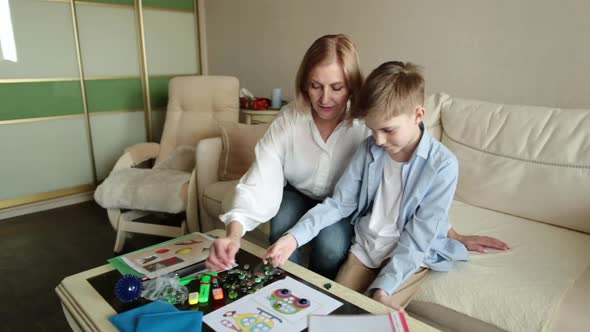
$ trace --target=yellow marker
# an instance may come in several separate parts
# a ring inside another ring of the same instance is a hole
[[[188,301],[190,305],[194,305],[199,303],[199,292],[193,292],[189,294],[189,296]]]

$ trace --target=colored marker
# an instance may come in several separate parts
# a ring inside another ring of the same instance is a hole
[[[208,275],[203,275],[201,278],[200,282],[199,297],[199,302],[202,303],[207,303],[209,299],[209,295],[211,286],[210,281],[211,283],[211,277]]]
[[[224,297],[223,289],[221,288],[217,279],[213,279],[212,284],[212,294],[214,299],[217,300],[222,300]]]

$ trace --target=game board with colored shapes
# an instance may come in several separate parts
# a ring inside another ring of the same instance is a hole
[[[192,233],[164,243],[163,244],[147,248],[146,249],[130,253],[121,257],[123,261],[136,271],[150,278],[154,278],[177,270],[204,260],[208,257],[209,252],[209,248],[214,239],[206,235],[197,233]]]
[[[286,277],[263,288],[257,292],[242,298],[204,316],[204,322],[217,331],[272,332],[279,331],[301,331],[307,327],[307,317],[312,314],[317,315],[326,315],[340,307],[342,303],[290,277]]]

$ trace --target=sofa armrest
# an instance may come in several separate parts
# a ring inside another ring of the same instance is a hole
[[[201,140],[198,143],[196,149],[195,163],[198,200],[201,201],[204,190],[208,185],[219,181],[218,172],[219,164],[219,160],[222,150],[222,142],[221,137],[214,137]]]
[[[155,159],[158,155],[160,151],[160,145],[157,143],[139,143],[125,149],[124,154],[119,158],[114,167],[112,171],[114,171],[135,166],[141,163],[150,159]]]

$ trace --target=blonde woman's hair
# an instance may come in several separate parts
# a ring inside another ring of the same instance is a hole
[[[362,119],[373,114],[378,114],[387,118],[404,114],[411,114],[418,105],[423,105],[424,101],[424,95],[425,81],[420,67],[409,62],[392,61],[384,63],[374,70],[367,78],[349,115],[353,119]]]
[[[307,111],[311,109],[311,104],[309,99],[308,90],[310,82],[309,76],[311,72],[316,66],[336,62],[342,67],[344,74],[346,85],[350,94],[350,102],[354,104],[362,85],[363,79],[360,69],[357,51],[355,46],[348,36],[341,34],[335,35],[326,35],[316,39],[306,52],[299,67],[296,79],[296,109],[302,111]]]

